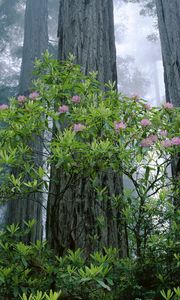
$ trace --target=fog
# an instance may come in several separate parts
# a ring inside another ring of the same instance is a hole
[[[147,99],[153,105],[159,105],[164,101],[165,93],[163,75],[163,70],[159,36],[155,25],[157,21],[154,17],[140,15],[140,8],[139,4],[131,3],[123,3],[120,5],[115,5],[114,10],[115,33],[116,39],[117,61],[119,90],[129,95],[136,94],[143,98]],[[151,36],[156,38],[156,40],[149,40]]]

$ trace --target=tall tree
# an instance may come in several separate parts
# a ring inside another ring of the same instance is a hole
[[[33,77],[34,60],[41,57],[42,54],[48,47],[48,4],[47,0],[38,0],[40,1],[32,0],[27,0],[26,6],[25,17],[24,41],[23,48],[23,52],[21,70],[19,86],[19,93],[24,93],[29,91]]]
[[[121,256],[127,255],[126,233],[124,228],[120,213],[113,207],[112,200],[112,195],[118,195],[122,193],[122,178],[111,171],[105,174],[99,174],[99,179],[102,187],[107,187],[108,201],[97,203],[96,194],[87,178],[82,178],[62,195],[62,191],[65,181],[62,170],[56,170],[52,168],[51,173],[50,192],[48,201],[47,236],[52,247],[61,255],[66,248],[76,249],[79,247],[85,248],[86,253],[90,253],[93,248],[99,248],[103,246],[113,246],[121,249]],[[59,23],[58,29],[59,45],[59,59],[67,59],[70,52],[75,56],[76,62],[80,64],[86,74],[90,71],[98,71],[98,79],[102,82],[115,81],[117,84],[116,57],[114,32],[113,11],[113,0],[60,0]],[[105,225],[103,229],[98,225],[98,216],[103,215]]]
[[[47,0],[27,0],[26,6],[25,17],[24,43],[23,48],[23,53],[19,86],[19,94],[28,94],[31,87],[33,76],[32,72],[33,72],[35,58],[40,58],[42,53],[48,48],[48,17]],[[7,223],[19,223],[23,224],[23,220],[27,221],[34,218],[37,222],[33,231],[28,238],[29,240],[33,242],[38,239],[41,239],[42,235],[42,194],[38,193],[33,193],[23,199],[19,199],[13,200],[8,203],[7,218]],[[36,153],[42,153],[43,147],[39,137],[35,136],[34,138],[34,142],[31,146],[33,150],[34,156],[34,163],[42,166],[42,155]]]
[[[19,69],[20,59],[22,55],[21,51],[22,47],[21,45],[22,43],[23,29],[24,6],[21,0],[1,0],[0,3],[0,63],[1,67],[0,72],[0,102],[8,102],[8,98],[12,97],[13,95],[17,93],[17,87],[19,79]],[[17,40],[17,35],[19,37]]]
[[[156,7],[157,11],[159,28],[161,43],[163,61],[164,69],[164,77],[166,92],[166,100],[172,102],[174,106],[179,107],[180,105],[180,45],[180,0],[167,1],[169,0],[156,0]],[[177,185],[179,184],[180,172],[180,154],[178,158],[174,159],[173,164],[173,174]],[[178,206],[180,205],[180,201],[176,198],[176,205]]]
[[[156,0],[156,4],[158,19],[159,29],[162,49],[162,53],[165,75],[165,79],[167,100],[172,102],[176,107],[180,106],[180,49],[179,45],[180,41],[180,3],[178,0],[168,1]]]

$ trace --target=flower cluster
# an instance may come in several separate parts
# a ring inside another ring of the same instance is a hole
[[[161,136],[166,137],[168,133],[167,134],[167,130],[161,130],[160,133]]]
[[[161,145],[166,148],[173,146],[172,145],[172,143],[170,139],[167,139],[163,141],[162,140]]]
[[[166,148],[173,146],[180,146],[180,138],[178,137],[174,137],[171,139],[167,139],[161,142],[162,146]]]
[[[71,100],[72,100],[73,103],[80,103],[81,99],[80,96],[76,95],[74,95]]]
[[[38,92],[35,91],[29,94],[29,99],[34,100],[40,96]]]
[[[174,107],[172,103],[168,102],[166,102],[163,106],[164,108],[168,110],[169,109],[173,109],[173,107]]]
[[[161,140],[161,145],[166,148],[173,146],[180,146],[180,138],[178,137],[174,137],[171,139],[166,139],[162,141]],[[141,141],[140,145],[143,147],[149,147],[153,145],[154,143],[158,141],[158,137],[159,136],[151,134],[153,135],[150,135],[146,138]],[[165,130],[163,131],[162,131],[159,133],[163,136],[167,136],[167,131]]]
[[[19,103],[19,104],[23,104],[25,102],[26,98],[24,95],[19,95],[17,99]]]
[[[80,123],[76,124],[74,124],[73,129],[74,132],[78,132],[83,131],[86,127],[86,126]]]
[[[157,135],[151,135],[141,141],[140,145],[143,147],[149,147],[153,145],[158,139]]]
[[[140,122],[143,127],[150,126],[151,125],[151,121],[147,119],[142,119],[141,122]]]
[[[122,122],[114,122],[114,127],[116,131],[119,131],[121,129],[125,129],[126,128],[126,124],[125,123],[121,121]]]
[[[179,146],[180,144],[180,138],[178,137],[173,137],[171,140],[172,145],[176,145]]]
[[[59,107],[58,110],[58,111],[60,114],[69,112],[69,107],[67,105],[63,105]]]
[[[150,138],[146,138],[142,140],[140,144],[142,147],[149,147],[153,145],[153,143],[151,139]]]
[[[9,106],[5,104],[1,104],[0,106],[0,110],[4,110],[9,108]]]

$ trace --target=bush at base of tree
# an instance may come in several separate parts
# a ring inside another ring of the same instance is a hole
[[[49,181],[48,166],[53,164],[54,168],[63,169],[65,180],[67,177],[66,190],[84,176],[88,179],[100,207],[106,201],[111,201],[122,217],[116,221],[127,224],[129,258],[119,259],[119,249],[109,249],[99,242],[98,247],[96,242],[101,240],[97,229],[106,226],[103,213],[97,216],[94,227],[97,232],[90,235],[94,252],[86,253],[78,249],[72,250],[65,249],[65,255],[61,257],[55,256],[45,243],[39,243],[27,245],[22,242],[21,230],[15,225],[9,226],[6,231],[1,233],[0,254],[0,295],[6,299],[18,299],[24,292],[29,297],[44,297],[40,295],[33,296],[39,291],[45,293],[62,291],[60,297],[76,299],[104,299],[133,300],[137,298],[146,300],[173,297],[173,287],[178,292],[177,286],[179,257],[178,252],[178,215],[177,202],[179,195],[179,179],[168,176],[168,166],[178,157],[180,144],[179,129],[179,110],[174,108],[171,103],[166,103],[162,108],[152,107],[144,100],[136,96],[129,98],[114,91],[114,85],[110,83],[102,90],[93,73],[88,76],[84,76],[79,66],[74,65],[72,61],[60,62],[50,59],[47,52],[43,61],[36,61],[38,77],[35,83],[36,90],[27,97],[23,95],[11,100],[9,107],[5,104],[0,105],[0,121],[3,126],[0,129],[0,194],[3,201],[26,197],[30,193],[49,193]],[[98,174],[110,170],[127,177],[131,183],[131,188],[124,187],[124,193],[110,198],[105,187],[99,183]],[[45,131],[44,140],[45,151],[40,154],[45,156],[45,167],[40,166],[34,162],[34,153],[30,145],[37,136],[41,136]],[[33,222],[27,224],[27,232],[33,226]],[[7,170],[18,170],[11,175]],[[55,127],[55,134],[52,130],[52,122]]]
[[[58,257],[54,255],[52,250],[49,250],[46,242],[38,242],[35,244],[27,245],[18,241],[24,234],[28,234],[33,225],[33,222],[28,222],[26,231],[22,233],[20,229],[17,225],[9,225],[0,235],[0,299],[20,299],[20,295],[24,294],[21,300],[39,300],[43,299],[52,300],[56,300],[57,294],[48,298],[50,289],[58,293],[61,289],[60,299],[105,299],[134,300],[135,298],[144,299],[162,299],[161,295],[161,291],[178,286],[178,245],[173,243],[173,231],[165,238],[157,243],[158,237],[154,238],[148,248],[147,256],[140,260],[133,258],[119,259],[118,250],[112,248],[108,249],[104,248],[102,252],[95,252],[91,254],[90,258],[86,259],[81,249],[74,252],[68,249],[66,255],[62,257]],[[158,246],[158,249],[154,249]]]

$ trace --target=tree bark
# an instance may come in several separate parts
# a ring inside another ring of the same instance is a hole
[[[84,249],[87,256],[93,250],[111,246],[119,248],[122,256],[127,256],[127,243],[125,227],[120,211],[113,207],[112,196],[122,194],[122,178],[110,170],[104,174],[98,174],[99,185],[107,188],[108,201],[97,202],[97,196],[90,183],[89,178],[73,178],[70,182],[69,188],[62,194],[62,191],[68,180],[63,171],[52,168],[51,172],[50,193],[48,201],[47,236],[50,244],[58,254],[62,255],[67,248],[75,250],[80,247]],[[74,55],[77,63],[81,65],[85,74],[91,71],[98,71],[98,78],[103,84],[109,81],[115,81],[117,85],[116,57],[113,16],[113,2],[109,0],[60,0],[59,23],[58,29],[59,45],[59,59],[66,60],[70,52]],[[104,225],[102,227],[97,220],[102,216]]]
[[[167,1],[169,0],[156,0],[157,13],[158,17],[159,30],[160,34],[161,44],[163,60],[165,76],[165,81],[167,92],[170,98],[165,100],[172,102],[176,107],[180,107],[180,46],[179,48],[180,40],[180,0]]]
[[[166,100],[172,102],[175,107],[180,107],[180,45],[180,1],[178,0],[168,1],[170,0],[156,0],[156,4],[161,44],[162,53],[164,69],[164,75],[166,94]],[[178,159],[174,159],[172,169],[177,186],[180,179],[180,154]],[[178,198],[175,201],[176,206],[180,207],[180,202]]]
[[[36,58],[40,58],[42,54],[48,47],[48,17],[47,0],[27,0],[25,15],[25,23],[24,38],[23,53],[19,86],[19,94],[24,95],[28,94],[31,87],[31,84],[34,77],[33,73],[34,66],[34,62]],[[23,220],[27,221],[33,219],[37,222],[34,229],[27,238],[26,242],[34,242],[37,240],[42,238],[42,206],[41,204],[43,200],[42,194],[38,193],[33,193],[22,199],[17,199],[9,202],[7,212],[7,223],[19,223],[23,226]],[[43,146],[41,141],[41,137],[34,136],[35,141],[30,143],[33,150],[34,161],[36,165],[42,165],[43,163],[42,158],[37,153],[43,153]]]
[[[101,82],[106,83],[110,80],[117,82],[116,58],[113,15],[113,2],[110,0],[84,0],[76,1],[72,0],[64,1],[60,0],[59,23],[58,29],[59,45],[59,58],[65,60],[66,60],[70,52],[76,57],[76,62],[82,65],[85,75],[90,71],[98,70],[98,78]]]
[[[30,90],[32,81],[34,78],[33,72],[34,68],[34,62],[36,58],[40,58],[42,54],[48,47],[48,0],[27,0],[25,15],[25,22],[24,37],[23,52],[21,69],[19,87],[19,93],[25,93]]]

